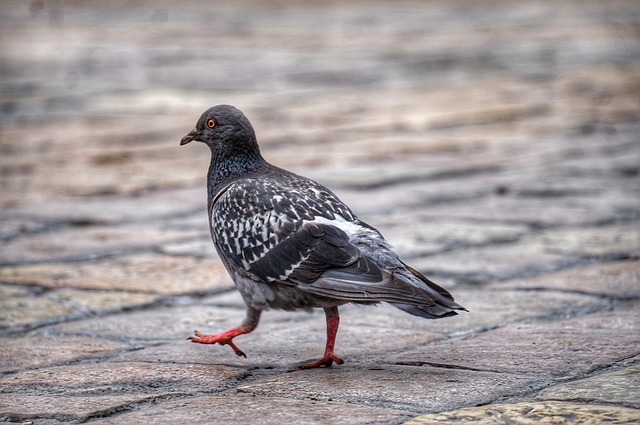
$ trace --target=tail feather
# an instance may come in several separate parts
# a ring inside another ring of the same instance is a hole
[[[371,260],[365,257],[360,261],[347,267],[327,270],[317,279],[310,284],[300,284],[297,288],[319,296],[359,303],[367,303],[386,302],[410,314],[429,319],[443,318],[457,315],[456,310],[467,310],[458,304],[447,290],[434,283],[414,269],[402,263],[404,267],[399,267],[392,271],[385,270],[381,268]]]
[[[425,276],[410,266],[403,262],[402,263],[412,274],[423,282],[432,289],[444,297],[452,301],[454,300],[453,296],[446,290],[430,280]]]
[[[421,305],[414,305],[395,303],[390,303],[395,307],[410,314],[427,319],[436,319],[454,316],[459,315],[456,311],[449,308],[438,305],[429,306]],[[467,310],[459,306],[459,310]]]
[[[434,283],[425,276],[407,264],[403,264],[411,274],[428,288],[424,288],[433,296],[433,303],[429,304],[416,304],[390,303],[395,307],[408,313],[417,316],[429,319],[436,319],[454,316],[458,314],[455,310],[468,311],[468,310],[455,302],[453,296],[445,289]]]

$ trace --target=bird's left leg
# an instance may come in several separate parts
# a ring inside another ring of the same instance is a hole
[[[316,361],[301,366],[297,369],[307,369],[321,367],[331,367],[334,361],[338,364],[343,364],[344,362],[341,358],[337,357],[334,353],[335,340],[336,338],[339,325],[339,316],[338,307],[324,308],[326,317],[327,333],[326,347],[324,357]]]
[[[241,325],[228,330],[219,334],[203,334],[196,330],[194,333],[196,335],[188,338],[191,342],[203,344],[212,344],[229,345],[235,352],[239,356],[246,357],[245,353],[238,348],[232,341],[234,337],[252,332],[257,326],[259,322],[261,311],[248,306],[246,316]]]

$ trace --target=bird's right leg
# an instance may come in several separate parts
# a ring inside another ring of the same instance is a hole
[[[330,367],[334,362],[338,364],[342,364],[345,362],[334,354],[334,347],[340,321],[339,316],[338,307],[329,307],[324,309],[326,317],[327,333],[327,337],[324,357],[316,361],[299,366],[298,369],[301,370],[322,367]]]
[[[257,326],[259,322],[261,311],[248,306],[246,316],[241,325],[228,330],[219,334],[203,334],[196,330],[194,333],[196,335],[188,338],[191,342],[203,344],[212,344],[229,345],[235,352],[239,356],[246,357],[245,353],[238,348],[232,341],[234,337],[252,332]]]

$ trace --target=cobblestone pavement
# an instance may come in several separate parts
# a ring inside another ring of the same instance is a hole
[[[412,424],[455,423],[639,423],[640,411],[640,6],[637,1],[384,1],[147,2],[143,1],[81,2],[3,1],[0,16],[1,193],[0,210],[0,421],[39,424],[96,423]],[[212,248],[207,229],[204,180],[209,157],[204,145],[177,146],[203,110],[220,102],[240,107],[254,123],[265,158],[318,180],[336,191],[361,218],[379,228],[409,263],[449,289],[470,312],[442,321],[425,321],[389,307],[344,309],[336,350],[347,363],[327,369],[289,372],[294,365],[321,355],[324,342],[324,315],[268,311],[256,332],[236,339],[249,358],[237,358],[229,347],[196,345],[184,340],[195,328],[212,333],[240,323],[243,305]]]

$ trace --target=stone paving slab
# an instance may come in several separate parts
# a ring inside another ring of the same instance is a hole
[[[497,244],[484,247],[470,247],[457,250],[444,252],[414,260],[411,263],[414,268],[428,274],[451,276],[460,281],[476,282],[481,284],[485,284],[500,280],[537,274],[554,270],[569,266],[575,263],[576,259],[555,253],[546,252],[543,246],[533,239],[529,239],[509,244]]]
[[[387,423],[399,423],[412,415],[405,411],[357,406],[348,403],[301,400],[273,397],[236,397],[202,396],[185,400],[175,400],[154,403],[149,407],[119,415],[113,418],[91,420],[87,423],[107,424],[134,423],[172,424],[189,422],[210,423],[247,423],[272,424],[295,423],[304,418],[304,424],[326,424],[328,420],[333,423],[348,424]]]
[[[263,396],[286,396],[313,400],[330,401],[340,400],[353,403],[419,412],[427,412],[449,410],[469,404],[484,404],[506,394],[524,391],[533,381],[530,377],[501,373],[422,367],[379,365],[365,368],[359,367],[325,370],[315,370],[285,374],[239,386],[237,391]]]
[[[56,261],[90,260],[101,257],[126,254],[132,252],[151,251],[155,246],[177,240],[184,240],[198,234],[191,231],[175,230],[163,228],[160,225],[133,224],[114,226],[101,226],[95,225],[88,228],[81,226],[72,227],[52,233],[45,233],[26,236],[5,243],[0,250],[3,260],[10,263]],[[136,240],[131,240],[131,234],[136,234]]]
[[[145,2],[54,2],[6,0],[0,15],[0,422],[44,424],[145,422],[364,423],[398,424],[406,422],[612,423],[637,423],[638,406],[631,397],[637,390],[639,301],[640,135],[638,12],[637,1],[463,1],[238,1],[212,5],[198,0]],[[452,292],[470,312],[446,320],[425,321],[390,307],[343,307],[336,349],[347,363],[329,369],[290,372],[293,366],[321,355],[325,338],[323,312],[266,312],[257,330],[236,340],[249,358],[237,357],[229,347],[196,345],[184,339],[195,330],[218,332],[239,324],[245,308],[213,249],[207,225],[205,184],[210,152],[202,145],[177,146],[203,110],[218,102],[236,105],[252,120],[264,156],[277,165],[311,177],[333,189],[364,220],[380,229],[406,261]]]
[[[144,363],[113,363],[107,367],[100,363],[42,368],[18,373],[2,378],[2,390],[4,394],[0,394],[0,403],[3,407],[3,416],[22,419],[39,418],[58,418],[77,421],[83,421],[92,416],[99,416],[110,411],[117,411],[125,406],[149,399],[165,398],[182,394],[211,392],[224,386],[225,382],[242,376],[245,371],[217,366],[204,368],[200,367],[165,364]],[[6,393],[19,393],[22,405],[15,403],[19,400]]]
[[[564,270],[527,279],[510,280],[493,284],[494,288],[516,288],[528,290],[539,289],[546,289],[579,292],[620,298],[636,299],[640,294],[640,261],[633,260],[629,261],[620,261],[603,264],[598,264]]]
[[[515,224],[511,225],[505,224],[460,221],[444,219],[440,220],[424,220],[418,228],[412,228],[405,225],[415,218],[415,214],[404,213],[403,215],[398,213],[375,217],[367,222],[376,227],[385,229],[384,237],[392,244],[402,258],[411,259],[438,253],[446,250],[457,249],[466,246],[485,245],[497,243],[515,242],[528,232],[528,226]]]
[[[509,324],[548,316],[580,313],[608,308],[608,303],[598,298],[576,294],[530,291],[501,291],[454,288],[458,299],[472,314],[461,314],[446,321],[441,320],[417,321],[413,318],[388,305],[383,305],[375,309],[367,308],[357,308],[347,312],[341,326],[346,327],[374,327],[387,326],[399,330],[407,330],[437,332],[443,335],[461,335],[491,329]]]
[[[196,329],[208,333],[216,333],[238,325],[243,319],[243,310],[191,306],[156,309],[140,313],[125,313],[98,320],[86,319],[52,327],[53,332],[69,335],[94,335],[120,341],[134,341],[139,344],[153,346],[117,356],[114,360],[131,359],[138,361],[159,356],[165,361],[210,364],[229,364],[246,367],[278,367],[287,369],[320,356],[324,348],[325,334],[324,314],[289,313],[270,311],[265,313],[259,328],[251,334],[236,339],[238,346],[248,355],[247,359],[238,358],[229,347],[196,345],[184,340]],[[426,343],[441,338],[440,334],[429,331],[428,327],[408,327],[404,329],[395,328],[391,322],[379,322],[368,327],[350,326],[350,314],[343,314],[344,325],[338,337],[339,351],[351,361],[369,353],[390,351],[403,347]],[[162,331],[153,331],[159,323],[164,323]]]
[[[640,400],[637,395],[640,394],[640,367],[636,366],[623,369],[619,371],[607,373],[588,378],[554,386],[545,389],[539,393],[537,397],[541,400],[550,400],[595,403],[607,403],[618,404],[637,409],[640,409]]]
[[[0,289],[2,292],[2,299],[0,299],[0,305],[3,307],[0,313],[0,319],[2,324],[2,328],[7,328],[45,322],[73,313],[74,309],[70,306],[48,297],[32,297],[30,289],[20,286],[16,287],[12,285],[1,285]]]
[[[127,312],[100,319],[88,319],[52,327],[55,332],[73,335],[95,335],[111,339],[145,341],[170,341],[175,347],[166,347],[161,350],[168,351],[174,360],[180,357],[191,358],[197,350],[209,353],[204,362],[231,362],[253,367],[266,364],[288,367],[320,355],[324,342],[324,314],[289,313],[272,311],[266,312],[258,329],[253,334],[238,338],[238,343],[249,356],[248,360],[238,359],[228,347],[191,346],[182,342],[195,329],[205,332],[220,332],[240,323],[243,317],[243,306],[238,295],[234,292],[235,303],[224,302],[216,306],[214,297],[205,305],[198,307],[165,307],[148,310],[143,313]],[[531,318],[589,310],[596,310],[607,307],[600,299],[578,294],[554,294],[513,291],[503,291],[488,293],[481,291],[460,291],[461,299],[478,316],[462,315],[447,321],[419,321],[390,306],[344,308],[342,315],[342,325],[337,341],[338,351],[350,362],[366,361],[375,363],[384,359],[385,353],[412,349],[448,335],[461,335]],[[147,351],[156,352],[160,348],[152,347],[132,354],[135,359],[143,359]],[[496,309],[496,303],[508,306],[508,309]],[[161,331],[152,331],[160,323],[164,323]],[[427,358],[432,349],[427,347],[424,351]],[[135,328],[128,325],[135,322]]]
[[[482,333],[465,336],[464,338],[429,344],[429,358],[425,358],[424,349],[420,348],[407,352],[395,354],[389,357],[388,361],[404,364],[436,364],[459,368],[467,368],[475,370],[498,371],[537,376],[546,379],[575,378],[605,366],[637,355],[640,344],[640,335],[636,332],[640,317],[638,311],[622,311],[595,313],[587,316],[549,322],[521,323],[512,324]],[[612,339],[623,342],[619,345],[609,343]]]
[[[158,297],[152,294],[134,293],[119,291],[80,291],[67,288],[55,291],[38,294],[26,292],[23,297],[14,297],[0,301],[0,305],[4,309],[0,316],[0,327],[7,330],[30,329],[71,319],[76,319],[97,314],[102,314],[129,309],[145,307],[156,302]]]
[[[227,381],[241,377],[245,372],[236,368],[220,366],[197,367],[143,362],[137,363],[113,362],[106,367],[101,363],[89,363],[78,365],[43,368],[20,372],[3,378],[3,388],[5,392],[20,392],[24,394],[41,395],[63,394],[69,396],[100,395],[109,391],[114,393],[151,394],[195,392],[210,392],[224,385]]]
[[[120,410],[126,406],[157,398],[158,397],[139,394],[117,395],[113,394],[107,395],[97,395],[70,397],[52,395],[42,396],[21,394],[18,398],[0,394],[0,405],[2,409],[2,419],[23,424],[32,421],[46,423],[47,419],[51,419],[59,423],[81,423],[94,416],[99,416]]]
[[[51,328],[53,332],[70,335],[98,335],[111,339],[152,341],[159,342],[169,340],[181,340],[191,335],[194,329],[202,329],[206,327],[216,326],[225,329],[239,324],[244,317],[244,310],[224,309],[198,308],[194,305],[179,305],[150,310],[132,311],[106,317],[89,318],[56,325]]]
[[[508,405],[498,404],[475,408],[470,408],[449,412],[419,416],[405,423],[405,425],[436,424],[465,423],[479,423],[488,425],[510,423],[520,425],[546,423],[553,424],[560,423],[583,424],[633,424],[640,420],[640,410],[628,408],[594,404],[586,405],[574,403],[548,401],[544,402],[507,404]]]
[[[560,225],[573,226],[603,222],[616,215],[624,215],[626,211],[636,211],[640,202],[636,199],[617,196],[604,202],[601,197],[568,196],[548,202],[541,203],[539,198],[525,198],[515,199],[511,197],[500,195],[474,202],[474,208],[464,204],[452,205],[442,205],[431,207],[423,213],[424,218],[440,218],[444,217],[471,220],[481,220],[489,217],[507,223],[521,223],[542,226]]]
[[[176,217],[184,218],[185,213],[191,214],[195,211],[200,212],[200,220],[206,220],[206,203],[204,187],[186,187],[159,191],[143,192],[136,196],[97,196],[80,198],[56,199],[57,194],[40,202],[35,205],[27,203],[11,206],[3,210],[3,225],[0,229],[4,229],[6,219],[17,222],[35,220],[39,224],[43,220],[45,224],[54,223],[85,225],[100,224],[105,225],[126,222],[139,222]],[[192,230],[202,230],[199,226]],[[12,236],[2,233],[3,237]],[[32,230],[27,228],[20,231]],[[189,228],[183,224],[183,228]]]
[[[591,227],[582,227],[578,229],[546,230],[522,238],[516,242],[499,244],[489,247],[471,247],[424,257],[414,263],[414,267],[422,270],[450,275],[466,276],[471,279],[489,281],[496,279],[502,280],[520,275],[534,274],[568,266],[595,257],[616,259],[637,256],[640,252],[640,232],[635,225],[622,224],[618,225]]]
[[[546,231],[536,236],[537,241],[542,245],[542,249],[546,252],[557,253],[574,256],[605,258],[626,258],[632,256],[637,257],[640,252],[640,230],[634,224],[623,224],[608,225],[595,227],[585,226],[578,230],[572,232],[567,229],[560,230]]]
[[[146,253],[112,257],[77,264],[71,267],[69,263],[58,263],[54,262],[46,264],[13,266],[0,268],[0,279],[17,283],[35,285],[46,288],[72,288],[88,290],[119,290],[151,294],[173,295],[201,292],[221,292],[234,288],[223,265],[219,261],[181,256],[175,256]]]
[[[95,337],[46,335],[34,335],[18,338],[3,338],[1,344],[3,348],[0,352],[0,372],[13,372],[24,369],[28,369],[91,359],[98,359],[103,356],[126,348],[125,344]]]

